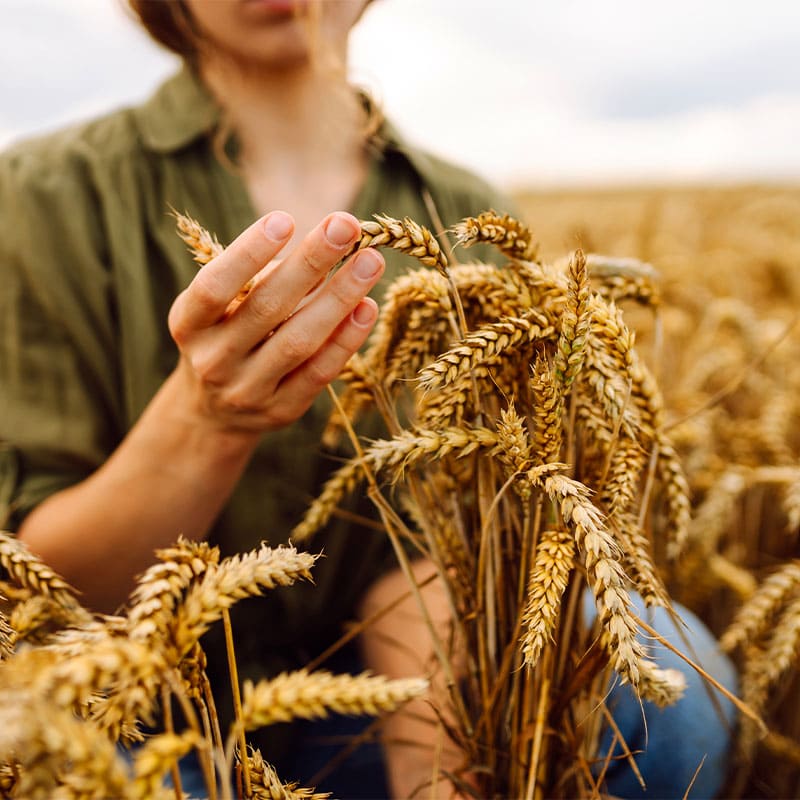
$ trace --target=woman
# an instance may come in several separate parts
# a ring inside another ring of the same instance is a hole
[[[373,295],[401,270],[403,257],[367,250],[348,260],[330,282],[313,291],[359,235],[356,219],[378,211],[438,228],[432,209],[445,225],[504,202],[476,178],[408,147],[341,78],[349,33],[367,0],[312,3],[282,0],[128,0],[151,35],[184,58],[184,68],[145,104],[13,149],[0,158],[0,255],[5,285],[0,301],[3,330],[0,374],[0,513],[25,543],[82,590],[89,606],[111,611],[124,601],[134,578],[177,534],[209,539],[226,554],[283,541],[336,462],[320,452],[320,435],[328,409],[321,391],[365,340],[377,314]],[[361,609],[383,608],[405,588],[385,541],[368,527],[340,519],[312,546],[326,554],[314,570],[315,586],[295,586],[237,607],[234,623],[240,672],[249,679],[304,665],[340,636],[342,624]],[[425,628],[409,606],[400,608],[366,633],[366,666],[394,677],[424,670]],[[391,795],[405,798],[430,775],[433,728],[409,716],[392,718],[390,736],[424,745],[387,750]],[[321,756],[305,743],[306,732],[269,729],[257,742],[285,780],[310,781]],[[185,210],[231,246],[197,274],[175,232],[169,207]],[[386,796],[382,773],[366,761],[319,785],[343,798]],[[206,643],[213,686],[227,686],[223,644],[213,633]],[[251,277],[257,280],[246,301],[229,315],[228,303]],[[383,645],[385,632],[411,646],[403,651]],[[629,703],[631,729],[642,726],[637,705]],[[354,665],[344,659],[324,665],[339,672]],[[670,765],[663,748],[654,760]],[[368,502],[352,511],[369,514]],[[678,777],[679,797],[687,782]]]
[[[422,196],[428,193],[445,225],[502,201],[477,179],[407,147],[387,124],[374,128],[374,110],[342,78],[349,32],[367,0],[309,4],[272,0],[130,2],[148,31],[183,57],[185,67],[144,105],[10,150],[0,161],[0,256],[7,282],[0,311],[5,329],[0,368],[0,471],[7,527],[80,589],[89,606],[109,612],[124,602],[135,576],[153,561],[153,550],[183,536],[211,539],[226,554],[283,541],[337,461],[320,453],[320,433],[329,409],[319,393],[364,341],[378,313],[373,294],[404,267],[403,258],[367,249],[351,259],[296,313],[286,319],[350,247],[359,233],[356,219],[380,211],[435,227]],[[296,586],[237,608],[234,620],[238,659],[243,676],[253,678],[300,666],[336,639],[361,602],[379,606],[399,594],[401,584],[388,572],[393,560],[387,544],[369,528],[339,521],[313,547],[326,553],[314,571],[315,586]],[[198,274],[175,233],[169,207],[185,210],[232,246]],[[270,731],[261,748],[286,779],[309,779],[281,758],[298,748],[288,733]],[[390,761],[394,793],[406,797],[428,770],[402,751]],[[372,668],[387,674],[420,674],[420,663],[403,664],[373,647]],[[212,639],[207,646],[213,686],[227,684],[223,645]],[[254,276],[257,285],[234,314],[225,314],[230,300]],[[344,798],[360,796],[333,783],[328,788]],[[387,626],[414,626],[403,614]],[[376,793],[358,776],[366,797]]]

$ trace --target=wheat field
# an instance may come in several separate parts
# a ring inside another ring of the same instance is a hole
[[[794,797],[800,793],[799,663],[797,614],[800,511],[800,413],[797,390],[800,377],[800,187],[789,185],[745,185],[739,186],[608,189],[520,193],[515,197],[523,217],[534,227],[547,259],[577,245],[590,252],[642,259],[660,271],[662,300],[659,320],[634,311],[627,318],[664,393],[667,423],[690,482],[693,508],[689,551],[679,570],[665,576],[673,597],[697,611],[734,653],[742,673],[744,697],[767,716],[771,733],[760,741],[744,721],[742,727],[736,769],[726,792],[731,796]]]
[[[10,536],[0,535],[3,604],[0,610],[0,797],[177,797],[162,781],[186,751],[198,751],[211,795],[231,796],[230,778],[244,797],[318,797],[270,768],[268,756],[248,748],[246,731],[297,716],[312,718],[334,710],[372,714],[393,709],[426,690],[426,682],[300,671],[238,688],[233,643],[229,641],[236,724],[220,732],[198,640],[237,600],[312,576],[315,535],[349,492],[369,493],[424,614],[410,559],[420,552],[434,565],[452,612],[451,628],[430,630],[435,655],[429,678],[445,678],[434,719],[459,754],[446,773],[465,797],[607,797],[604,778],[618,735],[606,753],[598,746],[613,717],[605,702],[611,680],[630,684],[643,698],[664,706],[680,700],[683,675],[652,663],[638,636],[643,626],[630,597],[670,610],[677,601],[699,613],[740,667],[741,683],[736,749],[724,797],[792,797],[800,793],[800,548],[800,323],[800,189],[767,187],[519,193],[519,218],[489,211],[465,220],[450,233],[455,249],[415,222],[379,216],[362,223],[361,246],[393,247],[410,254],[409,272],[391,286],[369,346],[350,362],[332,396],[335,406],[323,443],[349,440],[354,456],[335,473],[291,536],[296,547],[262,548],[222,562],[214,547],[183,541],[156,553],[120,617],[97,617],[81,607],[70,587]],[[113,745],[142,738],[139,728],[172,699],[178,700],[190,725],[150,738],[129,764],[121,760]],[[197,223],[178,215],[179,232],[201,265],[223,247]],[[359,420],[375,413],[383,417],[388,435],[376,441],[358,438]],[[500,266],[471,263],[468,247],[478,241],[496,246]],[[593,600],[594,615],[582,612],[583,597]]]

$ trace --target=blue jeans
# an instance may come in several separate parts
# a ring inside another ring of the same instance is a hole
[[[646,784],[646,790],[642,788],[618,744],[606,774],[606,789],[614,796],[629,799],[664,800],[683,797],[701,763],[689,795],[692,800],[700,800],[716,797],[725,781],[736,716],[734,705],[709,684],[684,661],[658,642],[649,642],[644,634],[640,634],[650,656],[660,667],[676,669],[684,674],[687,684],[686,693],[677,703],[662,709],[649,702],[640,703],[630,687],[617,685],[611,691],[607,704],[631,752]],[[686,625],[684,632],[688,645],[681,637],[668,613],[662,608],[646,609],[638,596],[633,594],[632,599],[638,615],[674,646],[689,657],[735,695],[738,687],[737,674],[731,662],[719,649],[715,638],[695,614],[677,604],[675,610]],[[613,741],[613,731],[607,730],[601,740],[598,759],[604,759]],[[588,593],[584,598],[584,612],[589,620],[596,614],[593,598]]]
[[[727,771],[727,760],[736,718],[733,704],[711,687],[685,662],[658,642],[648,642],[648,654],[660,667],[678,669],[686,676],[687,688],[683,699],[663,710],[648,702],[641,703],[629,686],[614,685],[606,701],[646,783],[646,792],[641,786],[618,744],[605,774],[605,791],[618,798],[661,800],[683,797],[705,755],[705,760],[694,781],[689,797],[693,800],[712,798],[721,790]],[[373,720],[336,715],[302,724],[300,744],[293,750],[292,760],[275,766],[284,781],[299,781],[301,786],[313,785],[312,781],[346,745],[346,740],[365,731]],[[688,627],[685,632],[691,651],[680,637],[669,615],[662,609],[646,609],[637,595],[631,596],[638,615],[667,640],[698,663],[730,691],[737,691],[737,677],[733,665],[718,649],[715,638],[695,615],[679,605],[675,609]],[[330,770],[316,788],[342,800],[382,800],[389,797],[380,746],[373,740],[356,748],[335,770]],[[205,797],[205,789],[196,760],[189,757],[180,764],[184,792],[195,798]],[[324,667],[337,672],[358,672],[362,669],[354,650]],[[610,729],[602,735],[597,761],[601,763],[610,749],[614,734]],[[584,598],[584,613],[590,621],[596,614],[593,597],[587,592]]]

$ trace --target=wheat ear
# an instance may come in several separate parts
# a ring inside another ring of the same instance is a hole
[[[563,593],[566,588],[573,565],[575,550],[575,541],[572,535],[564,531],[544,531],[537,546],[529,576],[527,600],[522,620],[523,630],[521,644],[525,663],[531,667],[535,666],[544,647],[551,639],[556,626]]]
[[[159,562],[148,568],[138,580],[130,599],[130,610],[128,614],[128,631],[131,638],[137,640],[146,640],[156,636],[166,636],[171,623],[174,610],[182,599],[187,588],[204,574],[210,565],[219,563],[219,548],[209,546],[206,542],[194,542],[181,537],[174,546],[156,551]]]
[[[728,652],[763,635],[771,624],[776,613],[785,603],[787,598],[800,591],[800,561],[795,560],[783,566],[765,579],[751,598],[740,607],[731,623],[720,639],[720,647]]]
[[[420,679],[389,680],[381,676],[373,676],[366,673],[355,676],[301,670],[291,673],[284,673],[271,680],[262,681],[257,684],[247,681],[243,688],[243,723],[247,730],[299,718],[310,719],[326,717],[330,711],[352,715],[373,715],[394,710],[409,700],[419,696],[427,690],[427,681]]]
[[[163,779],[166,774],[180,759],[201,742],[199,735],[190,729],[180,734],[166,732],[153,737],[137,752],[134,761],[134,779],[130,788],[130,797],[134,800],[150,800],[163,791]]]
[[[10,657],[13,653],[15,640],[17,636],[6,615],[3,611],[0,611],[0,662]],[[4,599],[0,596],[0,600]]]
[[[561,328],[556,348],[553,367],[555,375],[566,392],[580,370],[583,363],[587,340],[591,328],[592,314],[589,302],[590,297],[588,275],[585,258],[581,250],[577,250],[569,263],[567,289],[567,302],[561,317]]]
[[[495,362],[507,351],[513,351],[532,342],[550,338],[554,333],[554,329],[543,315],[532,310],[523,317],[507,317],[497,322],[488,324],[469,334],[450,350],[441,355],[431,364],[419,372],[419,382],[421,390],[430,390],[452,382],[462,373],[470,373],[477,365]]]
[[[88,620],[92,616],[78,603],[76,590],[39,558],[29,551],[27,547],[16,537],[8,533],[0,532],[0,563],[18,584],[35,592],[49,597],[73,615],[76,622]]]
[[[427,229],[407,217],[401,220],[384,215],[374,215],[373,220],[361,221],[361,236],[351,252],[369,247],[388,247],[399,250],[418,259],[421,263],[434,268],[442,275],[446,275],[448,266],[447,259],[434,235]]]
[[[513,259],[532,260],[536,259],[537,247],[533,234],[529,228],[508,214],[500,214],[493,210],[480,213],[477,217],[467,217],[455,226],[456,244],[468,247],[480,242],[492,243],[505,254]]]
[[[52,800],[57,797],[72,798],[127,798],[128,776],[113,744],[100,729],[35,695],[17,692],[0,692],[0,761],[15,761],[17,778],[13,796],[30,800]]]
[[[220,619],[223,611],[245,597],[260,595],[264,589],[290,585],[299,579],[311,579],[310,571],[318,556],[298,551],[290,546],[280,546],[274,549],[263,545],[259,550],[228,558],[217,565],[210,565],[200,581],[189,589],[183,601],[176,610],[174,618],[175,643],[178,655],[183,656],[188,652],[213,623]]]
[[[190,250],[194,260],[201,266],[208,263],[223,252],[224,248],[219,242],[216,236],[210,233],[195,220],[187,214],[182,214],[174,209],[172,213],[175,219],[178,234]]]
[[[300,787],[296,782],[285,783],[281,781],[274,768],[264,760],[258,749],[252,749],[247,757],[249,766],[251,782],[252,800],[326,800],[330,797],[330,793],[317,793],[312,789]],[[237,751],[237,756],[241,755]]]

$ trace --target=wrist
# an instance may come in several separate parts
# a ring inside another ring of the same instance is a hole
[[[228,469],[246,465],[262,437],[260,431],[235,426],[206,413],[192,401],[190,392],[186,391],[185,380],[177,368],[166,380],[145,411],[137,427],[142,427],[153,432],[163,443],[167,441],[177,450],[176,455],[185,452],[190,454],[195,462],[209,462],[212,466]],[[151,426],[149,422],[157,419],[157,423]]]

